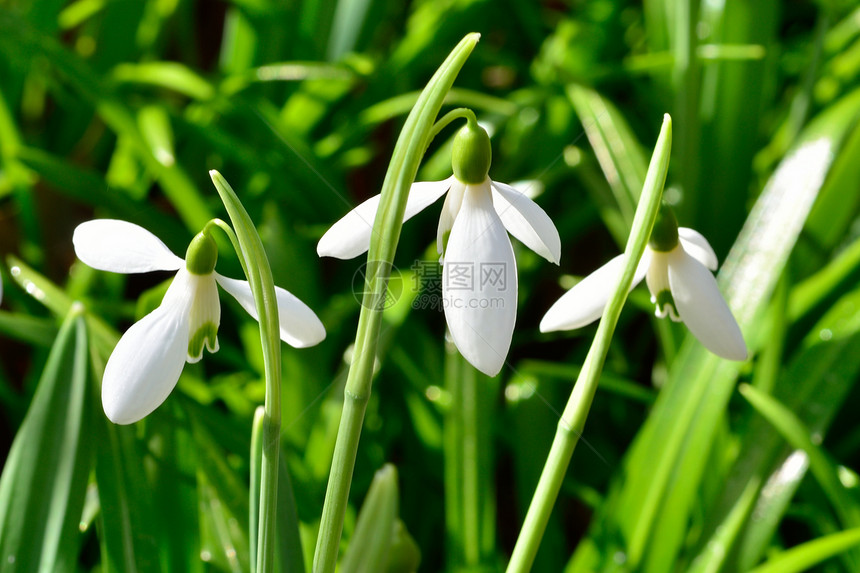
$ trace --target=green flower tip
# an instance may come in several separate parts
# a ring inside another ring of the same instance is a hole
[[[217,334],[218,326],[212,322],[206,322],[190,337],[188,347],[188,356],[198,361],[202,356],[204,344],[211,354],[218,350]]]
[[[217,259],[218,253],[217,246],[214,240],[208,232],[205,230],[196,235],[189,245],[186,254],[186,266],[188,271],[193,274],[200,275],[207,275],[213,273]]]
[[[664,201],[661,205],[656,217],[649,242],[650,247],[655,251],[664,252],[669,252],[676,248],[679,242],[678,224],[672,208]]]
[[[668,315],[672,321],[680,322],[680,317],[673,297],[670,290],[666,289],[659,292],[653,299],[656,305],[656,316],[659,318],[664,318]]]
[[[452,165],[455,177],[460,181],[467,184],[479,184],[484,182],[488,174],[492,157],[490,139],[486,131],[474,121],[470,119],[466,125],[456,135],[453,142]]]

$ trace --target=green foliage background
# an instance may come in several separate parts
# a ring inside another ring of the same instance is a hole
[[[860,344],[860,10],[849,1],[577,1],[179,0],[6,0],[0,3],[0,245],[4,298],[0,312],[0,449],[6,459],[0,485],[0,569],[19,571],[248,571],[250,427],[264,390],[258,326],[225,297],[219,352],[185,369],[177,390],[152,416],[132,427],[115,427],[104,418],[97,398],[100,372],[120,332],[159,303],[169,276],[101,274],[76,261],[70,240],[75,225],[94,217],[120,218],[145,226],[180,254],[208,219],[225,214],[206,172],[216,168],[230,181],[261,232],[276,282],[315,309],[329,331],[322,345],[302,351],[283,346],[283,529],[298,526],[304,554],[282,549],[282,570],[300,570],[312,558],[358,311],[353,280],[363,261],[318,260],[314,244],[331,223],[379,189],[399,130],[419,91],[458,40],[473,30],[483,35],[446,103],[472,108],[491,131],[494,154],[490,177],[502,181],[529,180],[560,231],[563,248],[560,270],[517,243],[520,306],[509,365],[496,380],[479,379],[480,447],[472,463],[482,495],[462,502],[481,515],[471,526],[450,506],[458,444],[451,429],[461,404],[448,388],[464,368],[444,342],[444,317],[437,310],[412,308],[421,293],[417,261],[435,262],[436,206],[406,224],[397,252],[403,294],[385,315],[378,372],[362,435],[343,544],[349,548],[359,509],[376,470],[389,461],[399,468],[399,517],[422,552],[421,570],[498,570],[510,554],[558,420],[595,328],[548,336],[538,333],[539,318],[575,277],[590,273],[623,247],[663,112],[673,114],[674,144],[666,197],[676,205],[680,224],[703,232],[724,264],[719,279],[753,353],[747,364],[727,363],[709,354],[678,325],[656,320],[644,288],[634,292],[619,324],[596,401],[533,569],[537,571],[747,571],[767,561],[778,570],[858,571],[860,512],[857,487]],[[431,146],[417,179],[436,180],[450,175],[450,128]],[[242,268],[224,240],[217,270],[238,278]],[[794,546],[815,558],[779,567]],[[820,537],[837,544],[829,553],[807,542]]]

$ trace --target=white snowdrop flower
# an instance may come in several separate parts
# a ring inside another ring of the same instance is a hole
[[[258,319],[250,283],[225,277],[214,271],[218,248],[206,229],[197,235],[188,247],[185,260],[173,254],[161,240],[143,228],[125,221],[104,219],[85,222],[76,228],[72,239],[79,260],[96,269],[120,273],[137,273],[155,271],[176,271],[176,275],[169,287],[160,306],[136,323],[121,337],[106,365],[102,386],[102,402],[107,417],[116,424],[130,424],[143,418],[164,402],[177,383],[185,362],[197,362],[202,358],[204,345],[211,353],[218,350],[217,334],[221,315],[216,283],[235,298],[252,317]],[[281,339],[295,347],[313,346],[325,338],[325,329],[313,311],[291,293],[276,287]]]
[[[491,158],[489,135],[471,119],[455,136],[452,163],[454,175],[442,181],[414,183],[410,189],[403,220],[408,220],[447,193],[437,229],[437,248],[443,268],[442,287],[442,304],[453,341],[463,356],[480,371],[493,377],[501,370],[510,347],[516,316],[517,292],[516,262],[508,232],[550,262],[558,264],[560,257],[560,239],[554,224],[542,208],[521,192],[508,185],[491,180],[488,176]],[[318,255],[344,259],[356,257],[368,250],[374,221],[380,200],[378,195],[362,203],[333,225],[318,242]]]
[[[655,316],[662,318],[668,316],[674,321],[683,321],[696,338],[714,354],[728,359],[741,361],[746,360],[748,353],[740,328],[724,300],[712,272],[718,268],[717,257],[708,242],[700,233],[688,228],[679,228],[671,209],[664,205],[654,226],[651,239],[635,272],[631,289],[644,278],[651,294],[651,300],[656,306]],[[560,298],[547,312],[540,323],[540,331],[545,332],[580,328],[600,318],[624,267],[625,257],[621,255],[616,257],[577,284]]]

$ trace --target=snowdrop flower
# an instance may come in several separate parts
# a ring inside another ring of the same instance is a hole
[[[651,239],[636,270],[631,288],[645,279],[651,294],[651,301],[656,304],[656,317],[663,318],[668,316],[674,321],[683,321],[696,338],[713,353],[724,358],[741,361],[747,359],[747,349],[739,327],[721,294],[711,271],[716,271],[718,263],[715,253],[703,235],[689,228],[680,228],[670,207],[663,205],[653,228]],[[561,297],[547,312],[540,324],[540,331],[546,332],[579,328],[592,322],[600,317],[624,267],[624,255],[619,255],[584,279]]]
[[[437,248],[443,268],[442,301],[447,323],[454,342],[463,356],[480,371],[493,377],[500,371],[509,350],[516,317],[517,291],[516,263],[508,232],[538,254],[558,265],[560,257],[560,238],[549,216],[533,201],[509,185],[493,181],[488,176],[491,159],[490,136],[472,119],[455,135],[452,160],[453,176],[442,181],[414,183],[410,190],[403,219],[406,221],[447,193],[437,231]],[[368,250],[374,221],[380,200],[378,195],[364,202],[333,225],[320,240],[317,254],[344,259],[356,257]]]
[[[120,273],[137,273],[155,271],[177,271],[159,307],[134,324],[121,338],[106,364],[102,387],[102,402],[107,417],[116,424],[130,424],[148,415],[164,401],[175,386],[186,361],[194,363],[201,359],[204,346],[212,353],[218,350],[217,332],[220,322],[220,306],[216,283],[235,298],[252,317],[258,319],[254,299],[248,282],[225,277],[214,271],[217,255],[217,247],[207,228],[193,239],[188,248],[185,260],[173,254],[162,241],[145,229],[124,221],[104,219],[85,222],[76,228],[72,239],[79,260],[96,269]],[[324,327],[312,310],[289,292],[276,287],[281,339],[296,348],[318,344],[325,336]]]

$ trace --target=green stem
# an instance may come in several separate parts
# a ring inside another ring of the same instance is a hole
[[[445,442],[444,446],[446,521],[448,555],[447,562],[450,569],[474,569],[492,565],[494,557],[495,522],[492,489],[492,453],[488,409],[495,393],[493,380],[479,374],[462,356],[453,344],[447,344],[446,349],[445,386],[451,397],[451,405],[445,419]]]
[[[232,245],[235,251],[238,255],[238,259],[243,270],[244,275],[248,277],[248,269],[246,260],[241,254],[241,245],[233,229],[224,221],[215,217],[209,221],[204,227],[204,231],[211,232],[211,227],[218,227],[226,234]]]
[[[671,147],[671,119],[666,115],[650,164],[625,251],[627,258],[623,273],[605,309],[594,339],[559,423],[551,448],[507,569],[508,573],[525,572],[530,570],[576,445],[582,433],[593,399],[615,327],[628,294],[636,268],[647,244],[661,201]]]
[[[436,122],[431,131],[428,141],[428,146],[442,130],[455,120],[460,119],[465,119],[470,123],[477,126],[477,120],[473,110],[466,108],[458,108],[449,112],[438,121]]]
[[[258,407],[255,411],[252,426],[250,457],[250,478],[249,507],[250,549],[251,563],[256,565],[257,546],[258,540],[261,480],[263,431],[265,418],[265,407]]]
[[[434,122],[457,75],[479,39],[479,34],[468,34],[455,48],[431,79],[408,116],[396,146],[384,181],[368,253],[365,291],[363,296],[352,361],[346,383],[343,411],[338,431],[314,559],[314,572],[327,573],[335,570],[343,523],[365,410],[370,396],[377,341],[381,323],[388,278],[398,241],[409,190],[414,180],[422,157],[427,147]]]
[[[281,363],[278,307],[271,270],[262,242],[249,216],[230,185],[217,171],[211,170],[210,176],[230,217],[235,233],[221,220],[209,221],[225,230],[233,243],[247,278],[254,297],[260,326],[266,386],[262,435],[262,461],[260,474],[260,506],[258,518],[258,528],[256,572],[268,572],[274,570],[276,537],[278,471],[280,447],[281,408],[280,389]]]
[[[699,0],[680,0],[675,5],[675,29],[673,83],[675,102],[674,114],[679,123],[677,138],[678,175],[685,200],[684,208],[690,215],[689,220],[702,220],[701,205],[696,192],[698,186],[701,158],[699,153],[701,128],[699,112],[700,98],[700,63],[696,53],[698,44],[696,29],[699,19]]]

